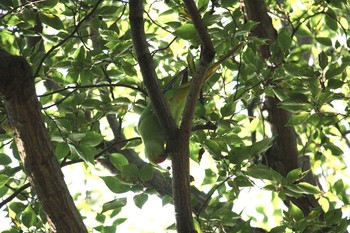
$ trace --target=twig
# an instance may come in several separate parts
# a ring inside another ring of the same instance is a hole
[[[23,191],[29,187],[30,187],[30,183],[27,183],[25,184],[18,189],[8,197],[6,198],[1,202],[0,203],[0,209],[5,205],[15,198],[17,196]]]
[[[37,96],[39,97],[43,97],[66,91],[66,90],[73,89],[80,89],[91,88],[110,87],[116,87],[116,86],[129,88],[134,90],[138,91],[147,96],[147,95],[146,91],[141,88],[126,84],[118,83],[112,84],[114,83],[109,83],[107,84],[86,85],[82,85],[80,86],[78,85],[72,86],[68,86],[61,89],[56,90],[51,92],[40,95]]]

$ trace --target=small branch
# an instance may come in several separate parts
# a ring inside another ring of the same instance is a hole
[[[11,201],[16,197],[23,191],[31,186],[30,183],[26,183],[14,192],[8,197],[3,200],[4,201],[0,202],[0,209],[5,205]]]
[[[82,85],[80,86],[78,85],[72,86],[68,86],[61,89],[56,90],[51,92],[40,95],[37,96],[39,97],[43,97],[66,91],[66,90],[73,89],[80,89],[91,88],[110,87],[116,87],[116,86],[120,87],[124,87],[132,89],[138,91],[147,96],[147,93],[141,88],[126,84],[118,83],[112,84],[114,83],[109,83],[107,84],[86,85]]]
[[[209,201],[211,200],[212,196],[215,192],[217,190],[230,179],[231,179],[231,176],[227,177],[222,181],[221,182],[210,189],[204,202],[200,204],[202,205],[201,206],[197,212],[196,213],[198,219],[200,215],[203,210],[205,210],[205,209],[208,205]]]
[[[183,0],[186,6],[201,42],[202,49],[200,57],[200,61],[193,78],[183,114],[181,126],[180,125],[181,132],[185,133],[184,137],[189,137],[191,129],[192,122],[194,114],[195,105],[197,101],[200,91],[203,82],[210,64],[214,58],[215,54],[215,50],[207,30],[202,22],[200,14],[196,7],[194,0]]]

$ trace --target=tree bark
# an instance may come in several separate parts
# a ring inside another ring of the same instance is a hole
[[[267,152],[267,165],[271,167],[283,175],[287,175],[290,171],[299,167],[298,162],[298,156],[296,132],[294,128],[286,125],[291,116],[290,112],[287,111],[278,107],[279,100],[277,97],[266,97],[265,106],[268,112],[268,118],[272,128],[272,133],[276,136],[276,140],[272,147]],[[266,5],[263,0],[244,0],[244,7],[247,19],[260,23],[251,33],[258,38],[267,39],[268,44],[266,45],[260,46],[259,51],[262,59],[268,59],[270,56],[269,46],[277,40],[277,33],[272,24],[272,20],[268,14]],[[292,202],[301,209],[305,216],[309,214],[312,209],[319,206],[318,202],[313,195],[305,195],[299,198],[287,197],[286,204]]]
[[[41,204],[43,209],[47,216],[51,232],[65,233],[70,232],[87,232],[80,215],[74,204],[64,180],[59,164],[54,155],[49,136],[41,116],[40,106],[35,91],[34,80],[30,65],[26,61],[23,57],[13,56],[3,50],[0,50],[0,94],[3,98],[6,107],[7,115],[13,131],[18,151],[29,181]]]

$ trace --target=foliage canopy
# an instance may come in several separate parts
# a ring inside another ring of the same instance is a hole
[[[260,25],[244,14],[249,1],[223,0],[197,0],[196,3],[216,51],[215,61],[220,61],[218,69],[203,86],[196,106],[189,148],[194,189],[192,199],[194,217],[203,232],[247,232],[253,225],[272,232],[321,232],[325,229],[343,233],[349,225],[349,182],[348,153],[350,145],[349,108],[349,9],[347,0],[298,0],[264,1],[277,33],[275,41],[270,42],[251,33]],[[103,181],[102,186],[115,196],[113,201],[103,199],[104,194],[94,187],[84,188],[85,192],[71,193],[82,215],[95,220],[87,226],[95,232],[114,232],[126,219],[119,214],[130,205],[126,196],[132,196],[135,205],[140,208],[155,194],[161,197],[164,205],[172,203],[170,163],[154,167],[144,158],[142,142],[136,128],[139,116],[150,101],[140,73],[130,32],[128,2],[105,0],[56,0],[50,1],[0,0],[0,47],[12,54],[25,57],[32,67],[39,99],[42,106],[42,116],[47,127],[56,157],[62,167],[79,165],[85,175],[77,181],[82,184],[89,179]],[[191,18],[182,1],[147,1],[144,6],[145,25],[147,40],[161,88],[165,88],[175,75],[187,67],[190,80],[194,76],[201,52],[200,40]],[[9,125],[4,105],[0,105],[1,132],[0,137],[0,209],[12,223],[2,232],[45,232],[48,228],[47,219],[27,181]],[[277,107],[292,114],[285,127],[295,128],[297,148],[300,166],[283,174],[269,163],[267,158],[279,135],[275,135],[265,100],[276,95],[278,99]],[[314,196],[319,204],[306,214],[294,202],[284,205],[291,198],[299,198],[307,195]],[[257,205],[254,211],[238,210],[237,205],[244,206],[243,194],[258,200],[261,193],[268,193],[268,199]],[[262,59],[260,48],[269,44],[270,57]],[[317,183],[311,183],[304,178],[312,174]],[[243,45],[236,53],[229,53],[238,45]],[[75,176],[77,171],[70,170],[67,176]],[[230,54],[227,59],[219,59]],[[168,229],[176,229],[171,224]]]

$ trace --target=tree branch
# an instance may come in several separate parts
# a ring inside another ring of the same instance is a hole
[[[193,120],[195,105],[197,101],[200,91],[202,85],[206,75],[208,69],[210,64],[214,58],[215,54],[215,50],[207,30],[202,22],[200,14],[196,7],[194,0],[183,0],[189,13],[198,35],[200,39],[202,48],[200,57],[200,61],[193,78],[183,114],[182,121],[180,128],[185,137],[189,137],[191,132],[192,120]]]
[[[174,137],[174,133],[177,132],[177,127],[175,122],[171,114],[164,96],[159,85],[159,81],[156,73],[152,57],[150,52],[148,48],[148,44],[146,40],[146,36],[144,28],[143,7],[143,0],[130,0],[129,5],[129,17],[131,29],[132,39],[135,51],[142,75],[144,83],[148,92],[150,98],[155,112],[160,124],[165,130],[166,134],[170,138]]]
[[[272,127],[272,131],[273,135],[276,135],[276,141],[273,145],[267,152],[267,156],[268,165],[283,175],[287,175],[290,171],[299,167],[298,162],[298,154],[296,137],[296,133],[294,128],[290,126],[286,126],[288,121],[291,117],[291,113],[278,107],[279,102],[279,98],[267,96],[265,103],[265,106],[268,112],[268,117]],[[244,0],[244,4],[247,18],[260,23],[252,32],[252,34],[260,38],[267,39],[268,44],[260,46],[259,51],[262,58],[266,59],[270,58],[269,46],[277,40],[277,33],[272,24],[272,21],[267,12],[267,8],[263,0]],[[288,202],[292,202],[301,209],[305,216],[308,215],[313,208],[319,206],[318,202],[313,195],[306,195],[299,198],[288,197],[286,203],[288,206]]]

